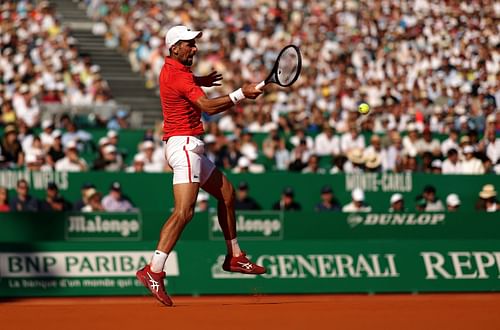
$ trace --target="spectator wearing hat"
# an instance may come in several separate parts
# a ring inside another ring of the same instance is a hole
[[[29,186],[27,181],[23,179],[17,180],[16,192],[17,194],[10,200],[9,205],[11,211],[26,211],[35,212],[39,211],[40,207],[39,201],[33,197],[29,193]]]
[[[144,156],[144,172],[162,172],[164,169],[164,161],[160,161],[155,155],[155,144],[152,140],[147,140],[142,143],[140,148],[142,153]]]
[[[344,165],[344,171],[347,173],[363,173],[364,171],[365,159],[363,156],[363,150],[359,148],[352,148],[347,155],[348,160]]]
[[[447,211],[451,212],[455,212],[458,211],[459,207],[460,207],[461,203],[460,199],[458,195],[454,193],[450,194],[449,194],[446,199]]]
[[[434,159],[431,163],[431,173],[434,174],[442,174],[442,161],[439,159]]]
[[[102,201],[102,205],[106,211],[111,212],[129,212],[136,211],[136,209],[131,202],[129,198],[123,195],[122,190],[122,185],[116,181],[111,184],[109,192],[106,196],[103,197]]]
[[[105,210],[103,206],[101,201],[102,199],[102,193],[101,193],[94,188],[90,188],[85,191],[84,201],[85,199],[86,204],[82,207],[81,211],[84,212],[104,212]]]
[[[65,148],[65,157],[59,160],[55,164],[55,170],[58,171],[76,172],[87,171],[88,167],[86,162],[83,158],[79,157],[79,155],[77,147],[77,143],[74,141],[69,141]]]
[[[255,201],[255,199],[250,196],[249,195],[249,186],[247,182],[243,181],[239,183],[238,188],[236,191],[235,206],[235,210],[260,210],[261,206]]]
[[[19,141],[17,137],[17,131],[15,125],[7,125],[4,130],[4,134],[1,141],[1,160],[4,165],[8,167],[22,166],[24,160],[21,143]]]
[[[376,153],[369,153],[365,158],[365,171],[374,173],[377,172],[381,172],[382,170],[382,162],[380,154]]]
[[[100,156],[94,161],[93,168],[95,170],[103,170],[109,172],[114,172],[119,171],[123,169],[123,165],[122,158],[118,156],[116,147],[112,144],[108,144],[101,148],[100,149]]]
[[[438,139],[434,138],[433,138],[431,130],[427,127],[426,127],[423,132],[422,134],[422,138],[419,139],[416,145],[419,154],[423,154],[427,152],[431,153],[433,157],[439,157],[441,153],[441,145]]]
[[[273,204],[272,208],[273,210],[292,211],[300,211],[302,208],[300,204],[294,200],[294,192],[293,188],[289,187],[286,187],[282,192],[280,200]]]
[[[94,184],[89,182],[85,182],[80,188],[81,198],[74,203],[73,206],[73,210],[77,211],[81,211],[81,210],[84,206],[88,204],[88,200],[86,199],[87,191],[87,190],[96,188]]]
[[[53,144],[54,140],[53,131],[54,133],[54,125],[53,121],[49,119],[46,119],[41,122],[42,131],[39,136],[40,136],[41,142],[43,147],[45,151],[48,151]]]
[[[378,159],[380,159],[381,166],[383,167],[380,169],[385,171],[388,170],[388,166],[387,161],[388,157],[388,153],[386,149],[382,147],[382,140],[380,136],[376,134],[373,134],[370,138],[370,145],[364,150],[363,154],[365,158],[365,159],[369,159],[371,154],[372,155],[378,155]],[[375,157],[370,158],[375,160]]]
[[[466,145],[463,149],[464,158],[462,161],[462,169],[461,174],[484,174],[485,172],[484,166],[480,160],[474,156],[474,147],[470,146],[471,145]]]
[[[57,184],[53,182],[49,182],[47,186],[45,199],[41,201],[40,206],[40,211],[68,211],[72,209],[71,203],[66,200],[60,195],[59,190]]]
[[[421,200],[421,199],[425,201],[425,209],[423,209],[427,212],[440,212],[445,210],[444,206],[441,200],[438,199],[436,195],[436,189],[434,186],[430,185],[426,185],[423,190],[422,194],[416,198],[418,199],[416,200]]]
[[[491,184],[487,184],[482,187],[482,189],[479,193],[479,199],[476,205],[476,209],[481,211],[492,212],[496,212],[500,210],[500,205],[496,199],[497,193],[494,186]]]
[[[404,204],[405,204],[404,201],[403,195],[399,193],[395,193],[391,196],[390,201],[390,205],[389,212],[394,212],[398,213],[405,212],[407,211]]]
[[[342,212],[371,212],[372,208],[368,205],[365,202],[365,195],[364,191],[360,188],[356,188],[352,190],[351,195],[351,202],[347,204],[342,208]]]
[[[447,158],[443,161],[442,168],[442,174],[461,174],[463,171],[462,167],[462,163],[459,159],[459,155],[457,149],[452,148],[448,150],[447,154]]]
[[[321,188],[320,193],[321,202],[317,203],[314,209],[318,212],[327,211],[341,211],[341,206],[337,199],[335,198],[332,187],[329,185],[325,185]]]
[[[198,194],[196,201],[195,212],[205,212],[209,211],[210,207],[209,206],[209,194],[203,191],[199,191]]]
[[[0,212],[9,212],[10,210],[9,201],[8,190],[4,187],[0,187]]]
[[[140,153],[135,155],[133,160],[132,165],[126,168],[126,172],[131,173],[139,173],[144,172],[145,158],[144,154]]]

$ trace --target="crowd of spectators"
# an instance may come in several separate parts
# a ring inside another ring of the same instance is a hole
[[[83,106],[109,105],[114,104],[111,96],[109,87],[100,74],[100,67],[92,63],[89,56],[80,55],[77,46],[77,40],[69,33],[68,29],[62,26],[54,10],[47,1],[3,1],[0,5],[0,106],[1,110],[0,121],[1,126],[11,125],[24,126],[31,128],[40,127],[41,121],[45,116],[42,112],[42,105]]]
[[[8,191],[5,187],[0,187],[0,212],[57,212],[64,211],[87,212],[135,212],[139,210],[122,191],[121,184],[116,181],[111,184],[108,193],[104,195],[96,189],[95,185],[91,183],[85,183],[81,189],[81,199],[73,202],[69,201],[62,196],[56,183],[48,182],[44,197],[40,199],[32,196],[28,182],[24,179],[20,179],[17,183],[14,196],[10,196]]]
[[[299,44],[303,55],[303,72],[298,82],[291,89],[270,91],[256,102],[248,102],[223,115],[204,118],[209,135],[206,140],[213,158],[221,167],[260,172],[263,168],[257,158],[260,153],[271,161],[273,169],[321,173],[369,171],[412,171],[475,174],[500,172],[500,140],[496,137],[500,131],[500,56],[499,3],[494,1],[457,2],[420,0],[416,1],[276,1],[264,0],[242,1],[171,1],[167,2],[84,0],[89,17],[96,21],[94,33],[104,35],[106,46],[120,48],[128,54],[132,68],[147,77],[147,87],[154,88],[165,57],[168,53],[164,42],[165,30],[174,25],[183,24],[203,31],[203,37],[198,43],[199,53],[193,71],[203,75],[213,70],[219,71],[225,78],[222,88],[207,90],[209,96],[227,93],[240,86],[243,81],[258,81],[264,78],[281,47],[289,43]],[[361,101],[369,102],[373,111],[367,116],[360,116],[356,110]],[[270,135],[263,146],[257,145],[247,135],[265,133]],[[332,157],[329,168],[318,166],[319,157]],[[444,142],[435,139],[436,134],[451,135]],[[374,133],[369,141],[359,133]]]

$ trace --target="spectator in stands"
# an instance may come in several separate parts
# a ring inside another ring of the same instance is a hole
[[[408,135],[404,137],[402,141],[404,149],[406,155],[410,155],[414,154],[417,155],[419,151],[419,147],[418,149],[420,138],[418,130],[418,129],[415,123],[410,123],[408,126]]]
[[[323,126],[323,131],[316,136],[314,144],[314,150],[316,155],[320,156],[334,156],[340,154],[340,141],[338,136],[334,135],[334,130],[327,122]]]
[[[402,194],[398,193],[394,193],[391,197],[390,199],[390,203],[391,205],[389,209],[389,212],[399,212],[397,213],[405,212],[407,211],[404,204],[404,199]]]
[[[289,165],[289,171],[300,172],[306,167],[310,157],[311,157],[311,152],[308,148],[306,139],[302,139],[296,147],[292,150],[291,157],[291,161]]]
[[[47,186],[45,199],[41,201],[40,206],[40,211],[68,211],[72,209],[71,203],[66,200],[60,195],[58,187],[54,182],[49,182]]]
[[[371,212],[372,208],[367,204],[365,202],[365,195],[364,191],[360,188],[356,188],[352,190],[351,195],[352,200],[342,208],[342,212]]]
[[[236,191],[235,205],[235,209],[238,210],[260,210],[261,206],[249,195],[249,186],[247,182],[243,181],[239,183],[238,188]]]
[[[474,156],[474,147],[468,145],[463,148],[464,159],[462,162],[462,169],[461,174],[484,174],[485,172],[484,166],[480,160]]]
[[[128,120],[129,116],[128,112],[125,110],[118,110],[116,114],[109,120],[107,124],[107,128],[111,130],[117,131],[121,129],[126,129],[130,128],[130,124]]]
[[[329,185],[325,185],[320,189],[320,194],[321,202],[317,203],[315,207],[315,211],[319,212],[324,211],[341,211],[341,206],[339,202],[334,195],[332,187]]]
[[[457,149],[452,148],[450,149],[449,149],[447,153],[447,157],[444,161],[442,165],[442,173],[445,174],[460,174],[463,172],[462,167],[462,163],[459,159],[459,157]]]
[[[348,154],[354,149],[359,150],[363,150],[365,147],[365,141],[363,136],[359,134],[359,129],[357,125],[351,124],[349,127],[349,131],[342,134],[340,140],[341,153]]]
[[[308,162],[305,168],[303,168],[301,172],[304,173],[324,174],[326,174],[326,170],[325,169],[320,167],[319,164],[319,160],[318,156],[313,154],[309,158]]]
[[[160,160],[155,157],[154,158],[155,149],[155,145],[153,141],[151,141],[147,140],[142,143],[141,147],[141,151],[144,156],[145,160],[144,169],[145,172],[162,172],[163,170],[164,164]]]
[[[420,155],[421,154],[429,153],[434,157],[439,157],[441,153],[441,146],[439,141],[435,138],[433,138],[430,128],[426,127],[423,132],[422,137],[417,143],[417,149]]]
[[[453,194],[449,194],[446,199],[447,211],[451,212],[455,212],[458,211],[459,207],[460,207],[461,203],[459,196],[457,194],[451,193]]]
[[[449,151],[449,150],[453,149],[458,150],[459,148],[459,139],[458,141],[459,136],[459,132],[456,130],[452,130],[449,134],[448,138],[443,141],[441,145],[441,151],[442,155],[447,155]]]
[[[36,198],[32,197],[29,193],[29,187],[28,183],[25,179],[21,179],[17,181],[16,192],[18,193],[10,200],[9,205],[11,211],[26,211],[35,212],[39,211],[40,207],[39,202]]]
[[[434,174],[442,174],[442,161],[439,159],[434,159],[431,163],[431,173]]]
[[[102,198],[102,194],[94,188],[90,188],[85,191],[85,200],[87,203],[82,207],[81,211],[84,212],[104,212],[105,210],[101,202]]]
[[[74,203],[73,206],[73,210],[77,211],[81,211],[81,210],[84,206],[88,204],[88,200],[86,198],[87,193],[86,195],[87,190],[96,188],[95,185],[89,182],[87,182],[82,185],[80,190],[81,196],[81,198]]]
[[[480,198],[476,204],[476,209],[481,211],[492,212],[496,212],[500,210],[500,205],[496,199],[497,193],[494,186],[491,184],[487,184],[482,187],[482,189],[479,193],[479,198]]]
[[[441,200],[438,199],[436,195],[436,188],[432,185],[426,185],[423,190],[422,194],[417,198],[425,200],[425,211],[428,212],[439,212],[444,211],[444,206]]]
[[[488,130],[487,129],[486,134],[484,139],[482,142],[482,148],[485,152],[487,157],[491,160],[492,163],[495,164],[500,160],[500,138],[498,138],[497,139],[495,130],[493,128]]]
[[[22,147],[20,143],[17,138],[17,131],[14,125],[7,125],[4,130],[4,135],[1,142],[1,150],[2,162],[5,166],[9,167],[22,166],[24,160],[24,156],[22,151]]]
[[[132,165],[126,168],[126,172],[133,173],[137,173],[144,172],[145,158],[144,154],[143,154],[140,153],[135,155],[133,161]]]
[[[198,194],[196,202],[195,211],[196,212],[205,212],[209,211],[209,194],[203,191],[199,191]]]
[[[76,123],[72,120],[68,120],[65,125],[66,131],[62,136],[62,142],[65,147],[72,141],[76,142],[78,150],[82,151],[87,143],[92,140],[92,135],[84,130],[78,129]]]
[[[363,152],[362,149],[358,148],[354,148],[350,150],[350,151],[347,155],[348,160],[349,161],[344,164],[344,166],[343,170],[347,173],[361,173],[364,171],[365,159],[363,156]]]
[[[286,170],[289,168],[291,161],[291,155],[290,151],[286,148],[286,144],[285,140],[281,138],[280,140],[279,138],[278,146],[275,152],[274,156],[276,169],[281,171]]]
[[[300,211],[302,208],[300,204],[296,201],[294,199],[294,192],[293,188],[289,187],[285,187],[281,195],[281,199],[272,205],[272,210],[293,211]]]
[[[26,83],[20,86],[18,93],[15,93],[12,100],[13,106],[15,110],[17,119],[23,121],[29,128],[35,127],[39,125],[40,117],[40,107],[35,97],[31,94],[30,88]]]
[[[131,212],[137,210],[133,205],[129,198],[122,194],[122,185],[116,181],[111,184],[109,192],[106,196],[103,197],[102,201],[102,205],[105,211],[112,212]]]
[[[54,164],[59,160],[65,157],[65,154],[64,149],[62,143],[62,134],[60,130],[55,130],[52,132],[53,142],[48,151],[48,155],[50,156],[52,161]]]
[[[370,172],[374,173],[381,172],[382,170],[382,162],[380,154],[376,153],[369,153],[365,158],[365,164],[364,164],[366,172]]]
[[[121,171],[123,168],[122,158],[118,155],[116,147],[112,144],[108,144],[101,149],[102,151],[99,157],[94,161],[93,170],[103,170],[109,172],[114,172]]]
[[[10,210],[9,202],[8,191],[5,187],[0,187],[0,212],[9,212]]]
[[[11,124],[14,126],[17,120],[16,114],[13,108],[12,101],[8,98],[4,98],[2,106],[1,104],[1,109],[0,124],[6,126]],[[2,85],[0,84],[0,86],[4,86]],[[0,95],[2,94],[0,91]]]
[[[88,167],[86,162],[83,158],[79,157],[77,146],[77,144],[74,140],[70,140],[67,144],[65,148],[65,157],[59,160],[55,164],[55,170],[57,171],[78,172],[87,171]]]
[[[54,142],[54,135],[53,137],[54,129],[54,124],[52,120],[48,119],[42,121],[41,128],[42,126],[42,131],[39,136],[40,136],[42,146],[45,151],[48,151],[53,144]]]

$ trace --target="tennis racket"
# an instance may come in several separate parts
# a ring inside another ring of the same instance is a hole
[[[259,83],[256,87],[259,91],[266,85],[270,83],[275,83],[282,87],[288,87],[292,85],[298,78],[300,74],[302,65],[302,60],[300,51],[298,47],[294,45],[288,45],[281,50],[269,75],[265,80]]]

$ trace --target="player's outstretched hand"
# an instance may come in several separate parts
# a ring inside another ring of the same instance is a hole
[[[256,88],[257,84],[258,83],[252,83],[250,84],[246,84],[242,86],[242,90],[245,97],[251,99],[255,99],[260,95],[264,92],[263,91]]]
[[[221,80],[222,80],[222,74],[220,74],[216,71],[212,71],[211,73],[205,76],[198,77],[194,78],[196,79],[196,83],[200,86],[207,87],[217,86],[221,86],[221,84],[217,82]]]

